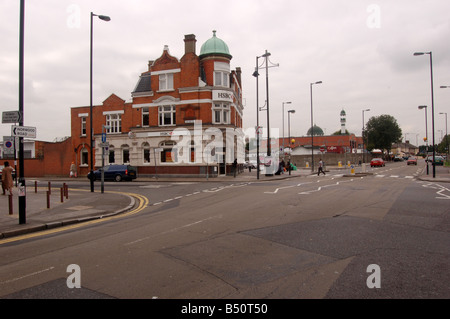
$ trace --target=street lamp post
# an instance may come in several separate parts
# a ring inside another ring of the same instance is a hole
[[[93,172],[94,168],[93,163],[94,159],[93,158],[93,17],[96,16],[100,19],[104,21],[109,21],[111,20],[109,16],[97,15],[92,12],[90,14],[90,173],[93,178]],[[94,181],[91,177],[90,184],[91,192],[94,192]]]
[[[419,106],[418,109],[425,109],[425,116],[426,138],[425,136],[426,142],[426,157],[427,171],[427,175],[429,175],[428,155],[428,137],[427,120],[427,106],[425,105],[421,105],[423,106]]]
[[[445,115],[445,119],[446,135],[446,145],[447,155],[447,159],[448,161],[449,147],[448,137],[447,124],[447,112],[441,112],[438,114],[443,115]]]
[[[283,143],[282,147],[283,149],[283,154],[284,156],[285,142],[284,144],[285,137],[284,132],[285,134],[284,124],[285,120],[284,122],[284,105],[287,104],[291,104],[291,102],[282,102],[282,129],[283,133],[282,131]]]
[[[432,57],[432,53],[431,51],[429,52],[416,52],[415,51],[414,56],[420,56],[426,54],[430,55],[430,64],[431,84],[431,89],[432,109],[432,136],[433,156],[433,161],[432,165],[433,171],[433,178],[437,177],[436,176],[435,161],[435,137],[434,116],[434,99],[433,78],[433,72]]]
[[[260,163],[259,152],[260,138],[259,140],[260,135],[259,116],[259,74],[258,70],[259,66],[258,61],[261,56],[257,56],[256,59],[256,66],[253,75],[256,79],[256,101],[257,121],[257,125],[255,130],[256,134],[257,142],[257,178],[259,181],[260,177]]]
[[[364,144],[365,146],[364,140],[365,142],[365,125],[364,116],[364,112],[369,111],[371,110],[369,109],[364,109],[366,110],[362,110],[362,114],[363,126],[362,132],[363,150],[362,148],[363,154],[363,163],[365,163],[365,148]]]
[[[311,148],[311,154],[312,160],[311,167],[312,172],[314,172],[314,141],[313,122],[313,103],[312,90],[312,86],[315,84],[322,84],[322,81],[316,81],[318,82],[310,83],[310,89],[311,107]]]
[[[446,120],[445,119],[446,127],[446,139],[447,155],[447,159],[448,161],[449,149],[448,135],[447,128],[447,113],[445,112],[441,112],[438,114],[445,114]],[[440,86],[440,88],[450,88],[450,86]]]
[[[291,113],[295,113],[295,110],[289,110],[288,113],[288,127],[289,145],[289,164],[288,168],[289,172],[289,175],[291,175],[291,161],[290,163],[291,157],[291,153],[292,149],[291,145],[290,128],[290,115]]]
[[[106,142],[106,134],[105,130],[109,130],[111,126],[107,125],[102,125],[102,143],[103,145],[101,146],[102,154],[102,161],[101,180],[101,192],[103,195],[104,191],[104,168],[105,164],[104,161],[105,151],[105,147],[104,143]]]

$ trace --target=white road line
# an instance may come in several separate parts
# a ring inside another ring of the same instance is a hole
[[[0,281],[0,285],[10,283],[16,281],[32,276],[40,274],[44,272],[46,272],[54,269],[54,267],[51,267],[35,272],[19,277],[18,277],[1,282]]]

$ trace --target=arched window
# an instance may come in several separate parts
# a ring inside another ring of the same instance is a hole
[[[150,151],[150,147],[149,143],[145,142],[142,145],[143,162],[146,163],[150,163],[150,157],[151,159]]]
[[[123,164],[130,163],[130,152],[129,147],[126,143],[124,146],[123,144],[121,148],[122,150],[122,162]]]
[[[176,152],[172,149],[176,146],[176,142],[172,141],[163,141],[165,142],[161,142],[159,146],[163,149],[161,152],[161,163],[172,163],[176,161]]]
[[[110,145],[109,148],[109,154],[108,158],[109,164],[114,164],[115,162],[115,150],[113,145]]]
[[[88,165],[88,161],[89,155],[88,149],[85,147],[83,147],[80,152],[80,165]]]

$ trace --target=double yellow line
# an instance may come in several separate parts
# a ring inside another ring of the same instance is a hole
[[[145,196],[138,194],[133,193],[113,192],[107,192],[110,193],[114,193],[123,195],[127,195],[137,200],[138,204],[136,208],[124,213],[106,217],[94,219],[89,221],[79,223],[60,227],[49,230],[40,231],[32,233],[17,236],[0,240],[0,245],[32,238],[44,236],[51,234],[88,226],[99,223],[104,222],[111,220],[133,215],[138,213],[144,209],[148,206],[149,200]]]

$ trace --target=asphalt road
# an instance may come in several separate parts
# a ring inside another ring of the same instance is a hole
[[[174,183],[164,182],[107,184],[107,187],[141,194],[149,199],[149,206],[135,214],[97,224],[0,246],[0,298],[76,298],[251,299],[367,298],[371,299],[412,298],[450,298],[450,190],[448,185],[419,181],[414,177],[424,166],[407,166],[403,163],[392,163],[383,168],[369,169],[370,175],[345,177],[337,171],[323,176],[310,176],[278,181],[247,183],[194,182]],[[68,288],[67,279],[80,283],[81,288]],[[79,265],[79,272],[68,269],[69,265]]]

